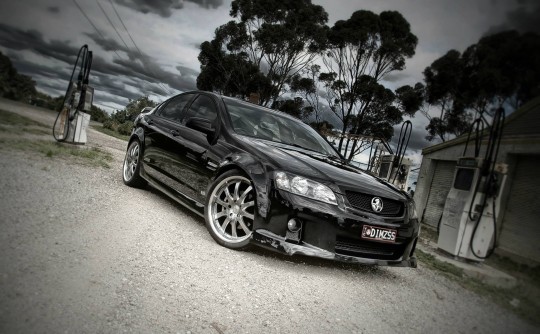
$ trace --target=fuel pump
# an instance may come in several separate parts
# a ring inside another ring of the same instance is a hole
[[[401,189],[405,189],[409,175],[409,171],[411,167],[411,161],[405,158],[405,151],[407,151],[407,146],[409,146],[409,140],[411,139],[412,129],[412,121],[405,121],[401,126],[401,130],[399,133],[399,138],[397,147],[396,151],[396,155],[394,158],[394,165],[392,169],[392,176],[393,174],[392,184]]]
[[[501,139],[505,115],[504,109],[499,108],[494,116],[484,157],[480,158],[481,137],[484,131],[482,119],[478,119],[474,122],[469,134],[462,158],[458,159],[452,186],[449,192],[441,218],[438,241],[438,248],[458,257],[479,262],[490,256],[493,252],[496,245],[497,233],[497,218],[500,206],[500,197],[506,181],[507,165],[496,162]],[[473,129],[475,133],[475,151],[474,156],[466,156],[467,149]]]
[[[372,152],[370,150],[370,165],[367,166],[369,170],[375,169],[377,176],[393,184],[400,189],[405,189],[408,180],[409,172],[412,162],[410,159],[404,158],[405,154],[412,132],[412,123],[409,121],[405,121],[402,125],[398,142],[395,154],[387,144],[386,147],[389,154],[382,154],[384,150],[379,150],[379,145],[376,146],[373,160],[371,156]],[[376,167],[374,162],[378,162]],[[381,153],[377,156],[378,151]]]
[[[75,144],[85,144],[87,140],[86,131],[90,121],[90,115],[83,111],[90,111],[92,105],[94,89],[89,84],[89,77],[92,61],[92,51],[89,51],[87,45],[83,45],[80,49],[74,66],[62,105],[62,109],[59,113],[53,126],[53,137],[60,142],[67,142]],[[73,81],[77,68],[79,69],[77,80]]]

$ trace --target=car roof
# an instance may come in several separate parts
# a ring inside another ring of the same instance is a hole
[[[274,114],[278,116],[284,117],[294,121],[300,122],[300,123],[304,124],[300,119],[278,110],[273,109],[246,101],[239,98],[222,95],[215,92],[210,91],[199,90],[187,91],[180,94],[202,94],[200,93],[212,95],[217,98],[221,98],[225,103],[225,100],[236,102],[243,105],[257,109],[263,112],[266,112]]]
[[[238,98],[230,97],[216,94],[224,100],[229,100],[250,107],[257,109],[263,112],[267,112],[296,121],[301,122],[303,122],[301,120],[288,114],[278,110],[273,109],[263,106],[246,101],[242,100]]]

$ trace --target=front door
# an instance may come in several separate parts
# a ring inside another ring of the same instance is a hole
[[[219,139],[211,145],[208,135],[204,133],[186,126],[187,121],[193,117],[208,119],[216,129],[220,121],[217,106],[210,96],[202,94],[196,98],[183,115],[179,131],[184,146],[182,151],[183,155],[179,167],[181,170],[181,182],[185,187],[185,194],[190,197],[195,198],[199,203],[204,203],[206,196],[205,191],[220,161],[226,150]]]

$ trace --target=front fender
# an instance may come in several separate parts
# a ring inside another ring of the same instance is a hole
[[[239,153],[237,154],[233,154],[225,159],[216,172],[216,177],[229,170],[233,169],[237,169],[241,171],[250,178],[254,186],[257,200],[258,219],[264,220],[267,216],[269,209],[270,209],[269,196],[270,187],[269,168],[256,159],[252,156],[246,153]],[[254,224],[257,226],[258,220],[256,219]]]
[[[128,142],[128,147],[134,139],[138,139],[140,143],[144,146],[144,129],[141,127],[137,127],[133,130]]]

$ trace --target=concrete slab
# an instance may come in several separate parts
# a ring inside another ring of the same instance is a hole
[[[465,275],[477,279],[486,284],[496,287],[508,289],[515,287],[517,284],[516,278],[506,273],[489,266],[483,263],[466,262],[462,260],[445,253],[444,254],[437,249],[437,244],[426,239],[423,239],[416,247],[426,253],[433,255],[436,259],[453,265],[462,269]]]

